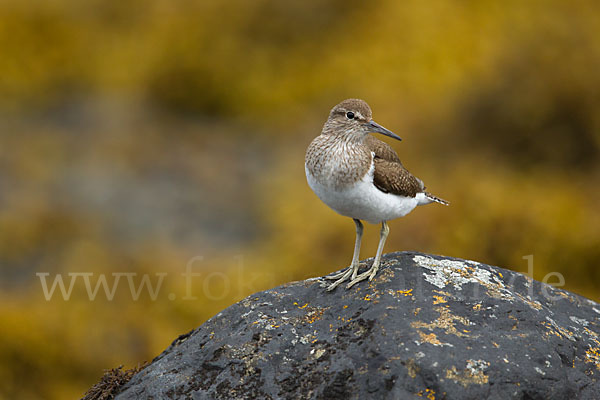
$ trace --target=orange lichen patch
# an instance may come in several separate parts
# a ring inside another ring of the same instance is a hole
[[[435,328],[444,329],[446,334],[452,334],[461,337],[470,336],[460,331],[455,327],[455,322],[459,322],[466,326],[470,326],[472,323],[465,317],[453,315],[448,307],[449,306],[441,306],[436,308],[436,311],[440,313],[440,317],[431,323],[427,323],[420,321],[411,322],[411,326],[416,329],[427,329],[432,330]]]
[[[476,271],[474,267],[465,264],[462,269],[458,270],[458,273],[462,276],[466,278],[471,278],[474,272]]]
[[[592,347],[586,351],[586,357],[585,362],[590,362],[595,364],[597,369],[600,370],[600,347]]]
[[[369,282],[369,285],[367,289],[370,293],[365,294],[362,298],[362,300],[366,301],[370,301],[374,303],[375,304],[379,302],[379,298],[381,297],[382,293],[377,287],[377,285],[373,282]]]
[[[451,379],[460,384],[465,388],[473,384],[483,385],[488,383],[489,377],[483,372],[490,364],[481,360],[467,360],[467,366],[463,371],[458,371],[454,366],[450,369],[446,369],[446,378]]]
[[[308,303],[304,304],[303,306],[299,306],[297,302],[292,303],[297,306],[298,306],[299,309],[303,309],[307,307],[308,305]]]
[[[561,334],[553,328],[553,327],[550,323],[546,321],[543,321],[542,320],[541,325],[545,326],[548,330],[546,333],[546,336],[552,335],[562,338]]]
[[[388,289],[386,293],[391,296],[395,298],[398,298],[412,296],[412,293],[413,289],[403,290],[398,290]]]
[[[417,393],[417,396],[421,397],[426,396],[427,399],[430,400],[435,400],[435,391],[432,389],[431,389],[427,388],[429,389],[422,390]]]
[[[590,346],[590,347],[586,352],[586,357],[585,362],[590,362],[594,364],[599,371],[600,369],[600,341],[594,337],[590,338],[595,344],[597,346]]]
[[[499,345],[495,342],[493,342],[491,343],[495,346],[493,347],[499,348]]]
[[[482,310],[481,309],[481,303],[479,303],[473,306],[473,310],[478,311]]]
[[[549,330],[545,333],[547,338],[550,334],[556,336],[560,338],[565,338],[571,340],[574,338],[574,333],[560,326],[553,321],[542,321],[541,324]]]
[[[281,320],[271,316],[260,313],[259,312],[259,316],[257,320],[252,322],[253,326],[258,324],[263,328],[269,330],[274,329],[279,327],[281,323],[289,323],[289,321]]]
[[[405,297],[410,296],[412,296],[412,293],[413,289],[403,290],[390,290],[392,289],[388,290],[388,294],[396,298],[403,296]]]
[[[302,318],[303,322],[306,322],[310,324],[314,323],[317,320],[321,318],[325,310],[324,308],[313,308]]]
[[[447,302],[445,298],[441,296],[435,295],[434,294],[434,299],[433,304],[436,305],[441,303],[445,303]]]
[[[584,327],[584,332],[588,334],[591,338],[592,337],[592,340],[594,340],[593,338],[598,338],[599,335],[595,332],[586,327]]]
[[[439,340],[435,334],[435,333],[426,334],[421,331],[418,331],[418,332],[420,336],[421,342],[424,342],[432,344],[438,346],[446,344],[439,341]]]
[[[307,303],[301,306],[294,302],[293,304],[298,307],[298,309],[304,310],[307,312],[302,316],[300,316],[281,320],[277,320],[271,317],[267,317],[266,315],[261,316],[262,319],[269,319],[270,326],[267,326],[267,329],[272,328],[278,328],[281,324],[290,325],[294,325],[300,323],[306,323],[311,324],[322,317],[324,313],[329,307],[321,308],[323,307],[311,307]],[[264,322],[260,320],[252,323],[254,324]]]
[[[415,307],[414,314],[415,316],[418,315],[421,309],[420,307],[416,308]]]

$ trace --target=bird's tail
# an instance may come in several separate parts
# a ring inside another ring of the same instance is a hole
[[[450,203],[447,201],[431,194],[432,193],[425,192],[425,197],[433,202],[435,202],[448,206]]]

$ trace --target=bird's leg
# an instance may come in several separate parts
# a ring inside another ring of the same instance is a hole
[[[385,242],[389,233],[389,228],[386,221],[382,221],[382,225],[380,233],[380,239],[376,255],[372,266],[370,269],[354,278],[349,282],[346,288],[351,288],[355,284],[363,280],[367,279],[372,280],[375,276],[379,268]]]
[[[352,275],[351,279],[355,279],[358,273],[359,265],[359,256],[363,231],[363,225],[359,219],[353,219],[355,223],[356,227],[356,235],[355,246],[351,265],[352,271]]]
[[[361,245],[361,241],[363,232],[363,225],[359,219],[353,219],[355,223],[356,227],[356,238],[353,259],[350,267],[334,275],[326,276],[325,279],[335,280],[345,275],[349,268],[352,272],[352,279],[357,275],[359,263],[359,254]]]
[[[380,264],[383,251],[386,240],[389,233],[389,228],[386,221],[382,221],[382,225],[380,233],[380,240],[377,251],[376,255],[375,260],[372,267],[372,271],[369,277],[369,280],[372,280],[375,276],[378,270]]]
[[[334,289],[340,284],[348,279],[351,274],[353,280],[355,278],[358,272],[359,266],[359,256],[363,231],[363,225],[359,219],[353,219],[355,223],[356,227],[356,238],[354,252],[352,262],[350,266],[345,270],[337,274],[331,276],[327,276],[326,279],[336,279],[338,280],[328,287],[327,290],[330,291]]]

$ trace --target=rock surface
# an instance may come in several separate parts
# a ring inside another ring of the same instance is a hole
[[[218,314],[196,329],[178,339],[125,386],[116,399],[220,399],[243,398],[278,399],[360,399],[375,398],[404,399],[600,399],[600,305],[584,298],[529,279],[521,274],[475,262],[410,252],[386,254],[383,267],[372,282],[362,282],[349,290],[339,286],[334,292],[325,292],[322,278],[296,282],[252,295]]]

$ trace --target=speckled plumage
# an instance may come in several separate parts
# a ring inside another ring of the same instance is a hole
[[[368,148],[347,138],[333,136],[331,135],[321,135],[313,140],[308,149],[306,155],[306,166],[309,172],[320,182],[331,187],[335,190],[342,190],[352,185],[366,175],[369,170],[372,156]]]

